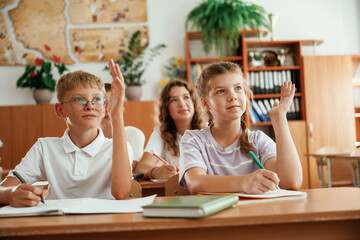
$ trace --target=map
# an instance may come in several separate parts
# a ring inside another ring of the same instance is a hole
[[[116,60],[120,58],[127,46],[132,34],[138,30],[142,32],[141,39],[144,46],[148,45],[149,38],[148,34],[149,30],[146,25],[125,25],[129,22],[143,22],[147,20],[146,7],[146,0],[35,0],[1,0],[0,7],[0,65],[33,65],[36,57],[51,59],[54,55],[60,57],[60,61],[68,65],[78,62],[105,62],[112,58]],[[46,49],[45,45],[50,47]]]

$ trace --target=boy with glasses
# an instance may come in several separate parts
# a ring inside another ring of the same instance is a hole
[[[123,112],[124,108],[124,81],[118,66],[110,59],[109,64],[113,78],[110,98],[107,101],[104,97],[104,85],[101,79],[89,73],[78,71],[68,73],[60,77],[56,85],[56,93],[58,101],[55,105],[56,116],[65,120],[68,127],[62,138],[40,138],[30,150],[15,169],[22,179],[18,179],[11,171],[8,176],[0,185],[0,204],[9,204],[16,207],[35,206],[48,195],[48,199],[58,199],[88,197],[108,199],[122,199],[128,197],[131,186],[131,168],[132,150],[125,137]],[[111,117],[113,128],[113,139],[105,138],[99,125],[104,116],[106,106]],[[49,191],[35,187],[29,184],[40,180],[47,180],[50,185]]]

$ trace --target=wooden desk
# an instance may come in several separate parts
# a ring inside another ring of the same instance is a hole
[[[360,156],[351,156],[349,152],[348,154],[307,154],[307,156],[316,158],[320,159],[319,164],[320,164],[320,168],[318,168],[318,172],[320,180],[322,187],[327,187],[332,187],[331,172],[331,159],[344,160],[351,161],[355,164],[352,164],[353,180],[355,185],[359,187],[360,187],[360,183],[359,179],[360,175]],[[328,182],[327,186],[326,185],[324,181],[323,167],[326,163],[327,168]],[[354,165],[357,165],[357,172],[355,169]]]
[[[165,181],[154,182],[149,180],[140,180],[140,182],[139,182],[142,188],[142,196],[144,197],[156,194],[160,197],[161,196],[165,196]]]
[[[141,213],[123,214],[77,215],[46,217],[31,217],[0,219],[0,238],[7,239],[21,239],[25,238],[38,239],[141,239],[207,239],[231,239],[235,237],[243,239],[275,239],[279,240],[298,239],[340,239],[344,240],[353,239],[359,239],[360,233],[360,188],[326,188],[308,190],[308,199],[275,202],[271,202],[237,206],[203,219],[143,218]],[[156,199],[159,200],[170,198],[170,197]]]

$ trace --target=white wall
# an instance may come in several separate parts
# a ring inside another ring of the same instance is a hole
[[[262,6],[269,12],[278,12],[278,20],[276,30],[276,34],[279,40],[304,39],[320,39],[325,42],[317,48],[317,55],[360,54],[360,0],[274,0],[270,1],[266,0],[252,0],[248,1]],[[143,93],[142,100],[153,100],[157,92],[159,80],[162,78],[162,67],[166,62],[167,59],[173,56],[185,58],[184,41],[185,31],[184,26],[186,15],[192,9],[201,1],[199,0],[147,0],[148,16],[148,20],[147,24],[150,30],[150,47],[159,43],[165,43],[168,47],[161,56],[155,59],[149,66],[144,75],[146,83],[143,87]],[[35,104],[30,89],[16,89],[16,81],[24,70],[24,66],[0,66],[0,105],[16,105]],[[101,71],[106,64],[90,63],[86,64],[78,64],[70,66],[70,70],[75,70],[79,69],[87,71],[99,76],[106,82],[110,82],[111,80],[107,72]],[[303,49],[303,55],[309,55],[313,53],[313,49],[310,46]],[[55,96],[51,102],[55,103]]]

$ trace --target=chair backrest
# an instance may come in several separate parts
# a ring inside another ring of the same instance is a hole
[[[329,146],[321,148],[316,151],[316,154],[337,154],[348,153],[349,151],[348,149],[340,147],[332,146]]]
[[[132,160],[140,161],[141,158],[143,154],[144,149],[145,137],[144,133],[139,129],[135,127],[131,126],[126,126],[125,129],[126,139],[129,143],[130,144],[133,151],[134,159]]]
[[[131,190],[129,196],[130,200],[132,198],[141,198],[142,196],[142,189],[140,183],[132,179],[131,182]]]
[[[179,178],[179,174],[177,174],[168,179],[165,183],[165,196],[177,196],[186,195],[190,195],[190,192],[187,190],[181,187],[178,182]]]
[[[358,148],[354,150],[349,154],[352,156],[360,156],[360,148]]]
[[[353,183],[353,181],[351,169],[351,163],[352,162],[341,159],[334,159],[330,158],[331,160],[331,172],[332,184],[333,186],[342,185],[348,185]],[[345,154],[350,152],[350,150],[342,147],[332,146],[327,146],[322,148],[321,148],[316,151],[316,154]],[[327,174],[324,174],[324,177],[326,183],[327,181]],[[317,163],[319,167],[320,158],[317,158]],[[326,162],[324,162],[324,166],[326,166]]]

